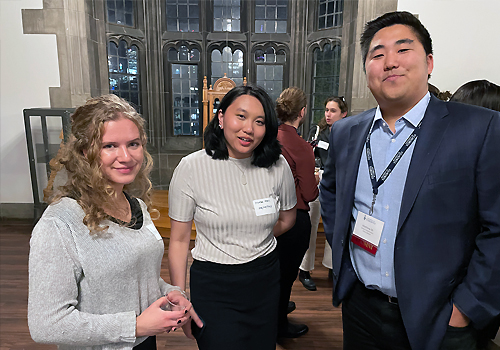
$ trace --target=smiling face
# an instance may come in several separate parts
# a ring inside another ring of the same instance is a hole
[[[264,138],[266,130],[265,123],[265,115],[263,107],[258,99],[250,95],[242,95],[235,99],[228,107],[225,112],[219,111],[218,119],[219,123],[222,127],[228,151],[230,157],[238,159],[246,158],[252,156],[253,152],[258,146]]]
[[[372,93],[382,109],[397,105],[400,108],[409,110],[428,92],[428,75],[433,71],[433,54],[426,54],[423,46],[411,28],[405,25],[397,24],[379,30],[372,39],[365,63],[368,85]]]
[[[120,119],[104,122],[104,132],[102,138],[102,147],[100,153],[102,171],[116,192],[119,193],[123,190],[124,185],[132,183],[140,170],[144,159],[143,147],[141,142],[139,129],[133,121],[127,118],[121,117]]]
[[[325,109],[325,119],[328,126],[330,127],[337,121],[343,118],[347,115],[347,112],[343,113],[342,113],[340,108],[339,107],[337,102],[333,101],[330,101],[326,104]]]

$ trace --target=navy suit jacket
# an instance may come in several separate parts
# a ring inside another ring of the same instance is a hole
[[[470,318],[475,327],[482,328],[494,317],[500,314],[500,113],[478,107],[443,101],[431,96],[412,155],[402,198],[394,255],[395,281],[400,309],[412,349],[439,349],[451,315],[453,303]],[[362,156],[364,144],[375,114],[375,108],[357,116],[346,118],[335,123],[331,130],[329,156],[320,186],[320,199],[325,233],[332,246],[334,283],[333,302],[336,307],[349,294],[357,278],[351,263],[348,249],[351,232],[352,212],[359,162],[367,159]]]

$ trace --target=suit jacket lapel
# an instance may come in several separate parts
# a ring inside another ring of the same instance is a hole
[[[421,131],[417,139],[409,167],[402,199],[398,227],[398,233],[406,219],[414,203],[421,186],[438,149],[451,118],[446,118],[448,111],[445,103],[432,96],[424,116],[421,127]]]

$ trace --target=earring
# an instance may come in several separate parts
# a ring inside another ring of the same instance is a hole
[[[222,129],[223,129],[223,127],[222,123],[219,123],[219,128]]]

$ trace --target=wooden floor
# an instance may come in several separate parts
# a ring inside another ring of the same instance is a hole
[[[52,345],[37,344],[32,341],[29,334],[26,317],[27,309],[28,276],[27,267],[28,263],[29,241],[32,226],[30,222],[22,221],[0,221],[0,350],[53,350],[57,348]],[[325,349],[334,350],[342,348],[342,334],[340,310],[335,308],[331,305],[331,283],[327,279],[327,269],[321,265],[324,243],[323,235],[319,236],[315,267],[313,277],[317,284],[318,290],[313,292],[306,290],[297,279],[292,290],[292,299],[297,303],[297,309],[289,316],[290,320],[307,324],[310,330],[307,334],[300,338],[286,341],[282,344],[276,348],[293,350],[298,349],[316,350]],[[158,349],[180,350],[197,349],[196,343],[186,338],[180,329],[173,333],[158,336]],[[162,277],[169,282],[167,262],[165,257],[162,263]],[[168,247],[168,239],[164,239],[166,250]]]

